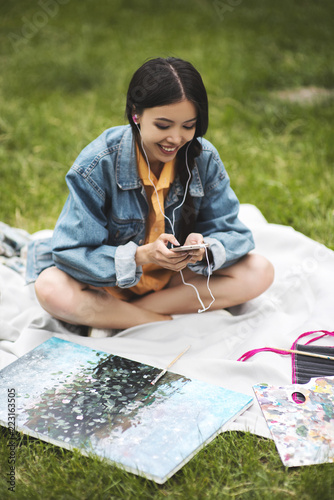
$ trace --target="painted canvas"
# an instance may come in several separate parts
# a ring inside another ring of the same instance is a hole
[[[85,454],[92,453],[129,471],[163,483],[185,464],[190,458],[221,431],[226,423],[234,419],[252,404],[252,397],[203,382],[168,372],[154,385],[150,384],[159,373],[160,369],[53,337],[0,371],[0,386],[14,391],[16,404],[16,428],[25,433],[68,449],[78,448]],[[0,424],[7,426],[7,391],[2,389],[0,397]]]
[[[334,462],[334,377],[320,377],[311,379],[309,383],[303,385],[295,384],[283,387],[276,387],[263,384],[254,386],[254,391],[263,413],[266,419],[282,461],[285,466],[290,467],[317,464],[328,462]]]

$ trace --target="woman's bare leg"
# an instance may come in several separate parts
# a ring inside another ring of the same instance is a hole
[[[36,293],[41,306],[54,317],[73,324],[87,325],[97,328],[118,328],[123,329],[142,324],[158,321],[170,320],[172,314],[195,313],[201,307],[194,289],[183,284],[180,274],[175,275],[171,280],[167,288],[144,296],[130,302],[120,300],[101,290],[87,286],[75,280],[57,268],[51,267],[42,272],[35,284]],[[209,285],[215,300],[210,310],[222,309],[243,303],[263,293],[272,283],[274,274],[273,267],[265,258],[255,254],[248,254],[236,264],[227,268],[217,271],[210,279]],[[183,273],[185,281],[195,285],[205,306],[209,305],[212,299],[207,288],[207,278],[185,269]]]
[[[210,277],[209,286],[215,299],[210,310],[221,309],[244,303],[262,294],[272,283],[274,276],[273,266],[266,258],[256,254],[248,254],[234,265],[217,271]],[[133,304],[161,314],[181,314],[197,312],[201,307],[194,289],[183,284],[179,273],[172,278],[167,288],[155,293],[136,299]],[[207,287],[207,278],[202,275],[195,274],[187,268],[183,272],[184,280],[195,285],[198,290],[201,299],[206,307],[211,303],[212,299]]]
[[[38,278],[35,284],[36,295],[42,307],[54,317],[72,324],[86,325],[102,329],[109,329],[114,328],[123,329],[142,324],[151,322],[168,320],[173,319],[168,315],[163,315],[140,307],[134,304],[120,300],[101,290],[86,285],[77,281],[54,266],[43,271]]]

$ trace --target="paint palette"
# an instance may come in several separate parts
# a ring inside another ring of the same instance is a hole
[[[334,462],[334,377],[319,377],[311,379],[309,383],[302,385],[293,385],[282,387],[276,387],[265,384],[260,384],[253,387],[254,391],[274,440],[283,464],[288,467],[300,466],[330,462]]]

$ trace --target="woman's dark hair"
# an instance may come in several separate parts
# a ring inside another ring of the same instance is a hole
[[[176,103],[186,99],[193,103],[197,112],[196,128],[194,137],[188,149],[187,158],[190,171],[194,166],[196,157],[201,153],[202,147],[197,138],[205,135],[208,127],[208,102],[206,90],[200,74],[191,63],[177,58],[169,57],[152,59],[143,64],[134,74],[130,82],[127,94],[126,113],[136,141],[140,144],[138,129],[132,118],[135,113],[139,115],[146,109]],[[183,207],[186,211],[186,216],[181,218],[183,222],[179,241],[182,243],[186,236],[191,232],[194,221],[189,219],[189,214],[193,213],[193,203],[188,191]],[[188,171],[184,168],[187,143],[178,152],[176,166],[181,182],[185,188],[188,175]],[[187,220],[187,227],[184,226]]]

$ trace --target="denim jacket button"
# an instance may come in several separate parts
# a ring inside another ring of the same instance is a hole
[[[144,244],[143,243],[143,239],[140,239],[138,243],[140,245]]]

